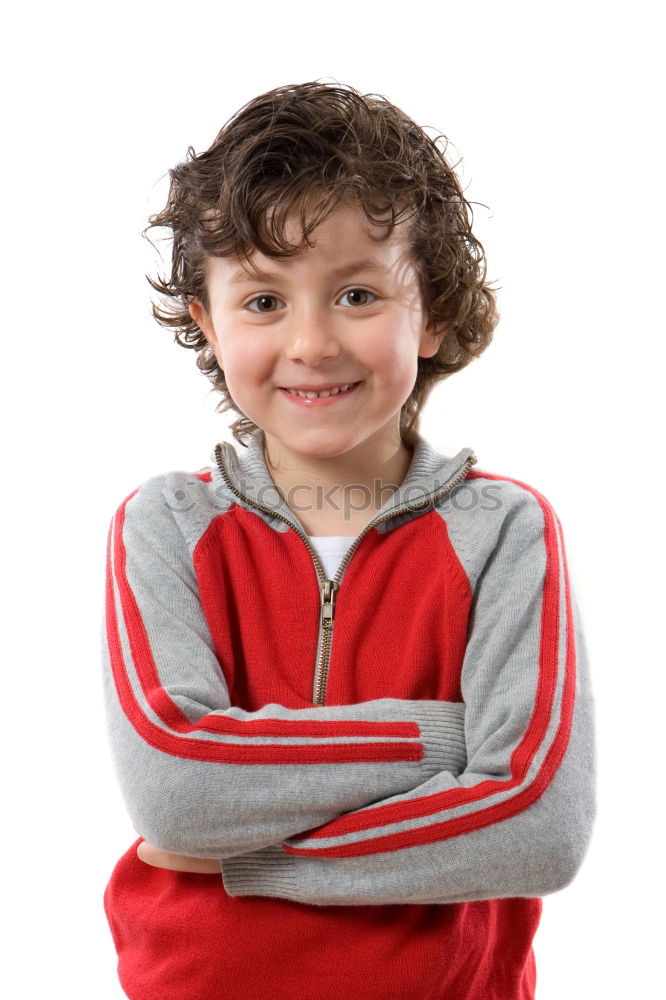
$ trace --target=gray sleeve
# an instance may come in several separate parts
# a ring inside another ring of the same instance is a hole
[[[570,584],[561,525],[545,498],[525,493],[508,513],[475,587],[462,674],[467,754],[467,768],[458,775],[446,768],[414,789],[380,800],[276,846],[221,863],[223,882],[228,894],[278,896],[313,904],[444,903],[508,897],[537,897],[560,890],[572,881],[586,854],[596,812],[594,715],[587,654],[579,608]]]
[[[106,567],[105,604],[101,631],[104,695],[108,738],[114,769],[128,813],[137,832],[162,850],[202,857],[227,858],[273,845],[376,800],[411,789],[445,768],[460,774],[466,764],[463,703],[387,698],[358,704],[293,710],[271,703],[252,713],[231,705],[227,686],[202,609],[191,555],[166,505],[148,501],[148,491],[140,487],[117,509],[109,528]]]

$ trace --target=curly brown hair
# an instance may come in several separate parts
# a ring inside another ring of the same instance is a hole
[[[499,319],[495,292],[487,282],[484,249],[471,231],[472,205],[465,199],[457,176],[438,145],[441,133],[433,140],[402,111],[380,94],[361,94],[353,88],[314,81],[275,88],[251,100],[226,122],[208,149],[197,155],[190,145],[185,160],[169,170],[170,190],[164,210],[150,216],[144,235],[155,226],[172,230],[172,274],[157,281],[146,275],[151,287],[165,297],[162,310],[152,302],[152,315],[162,327],[175,329],[175,342],[197,352],[196,364],[222,396],[215,412],[232,409],[241,416],[230,426],[234,438],[243,446],[257,426],[235,405],[216,357],[188,307],[195,298],[210,312],[206,281],[207,256],[248,260],[254,249],[273,258],[290,257],[304,246],[285,241],[285,220],[298,209],[305,245],[310,246],[309,234],[342,203],[359,205],[371,223],[389,227],[383,239],[389,239],[395,225],[409,213],[408,238],[424,306],[441,341],[436,355],[418,358],[417,376],[411,394],[400,410],[400,436],[406,447],[414,447],[421,408],[435,384],[463,368],[488,347]],[[306,226],[306,214],[316,195],[318,211]]]

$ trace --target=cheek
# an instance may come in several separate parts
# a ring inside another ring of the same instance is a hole
[[[218,340],[216,354],[219,364],[222,360],[225,365],[221,365],[231,378],[246,378],[248,373],[256,371],[262,367],[262,356],[259,343],[255,343],[241,331],[237,333],[223,331]]]
[[[359,347],[359,353],[370,369],[374,369],[383,382],[390,385],[399,385],[416,377],[419,342],[416,331],[412,328],[413,318],[403,310],[397,309],[386,316],[378,317],[376,323],[363,327]]]
[[[218,364],[221,358],[225,363],[222,367],[224,371],[227,386],[233,397],[237,399],[244,398],[253,393],[265,383],[270,382],[272,367],[272,355],[259,344],[253,344],[247,336],[226,342],[222,341]]]
[[[401,390],[407,387],[411,390],[417,375],[417,360],[416,351],[411,343],[389,342],[384,341],[382,345],[378,347],[377,357],[381,358],[381,377],[384,384]]]

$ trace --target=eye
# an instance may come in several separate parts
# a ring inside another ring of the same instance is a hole
[[[266,301],[270,302],[272,300],[277,301],[281,301],[275,296],[264,294],[266,295],[257,296],[249,301],[247,304],[248,308],[252,303],[257,302],[265,303]],[[270,312],[274,310],[263,310],[265,309],[256,310],[252,309],[251,311],[257,311],[261,313]]]
[[[374,293],[364,288],[353,288],[343,293],[343,298],[348,295],[355,295],[359,293],[362,295],[369,295],[376,299],[377,297]],[[371,303],[367,302],[355,302],[355,305],[366,305]]]
[[[249,309],[254,302],[264,304],[273,301],[281,301],[276,296],[265,294],[252,298],[246,305]],[[379,298],[368,289],[358,287],[350,289],[343,293],[342,298],[349,295],[359,295],[371,296],[375,299]],[[254,311],[263,314],[269,313],[276,310],[260,308],[256,309],[251,308],[250,311]],[[372,304],[367,301],[352,303],[357,306]]]

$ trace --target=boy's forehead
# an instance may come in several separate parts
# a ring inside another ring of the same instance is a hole
[[[250,263],[228,260],[225,267],[230,284],[238,284],[258,278],[261,280],[273,278],[279,273],[286,272],[295,257],[275,261],[262,255],[251,255]],[[368,272],[380,275],[388,275],[391,269],[390,264],[371,257],[355,259],[341,257],[343,262],[335,266],[326,267],[327,276],[341,278],[359,271]],[[297,253],[296,257],[300,257],[308,250]]]
[[[402,227],[398,224],[387,239],[377,242],[377,236],[382,230],[371,225],[364,216],[364,223],[348,214],[343,217],[338,214],[337,218],[329,217],[309,235],[310,245],[302,245],[290,256],[279,258],[267,256],[256,248],[248,250],[247,258],[217,258],[229,284],[239,284],[256,278],[263,279],[287,273],[300,263],[317,262],[332,277],[341,277],[361,271],[382,276],[393,272],[401,265],[409,262],[409,245]],[[294,245],[302,244],[303,235],[299,220],[296,229],[292,220],[292,229],[286,232],[287,239]]]

